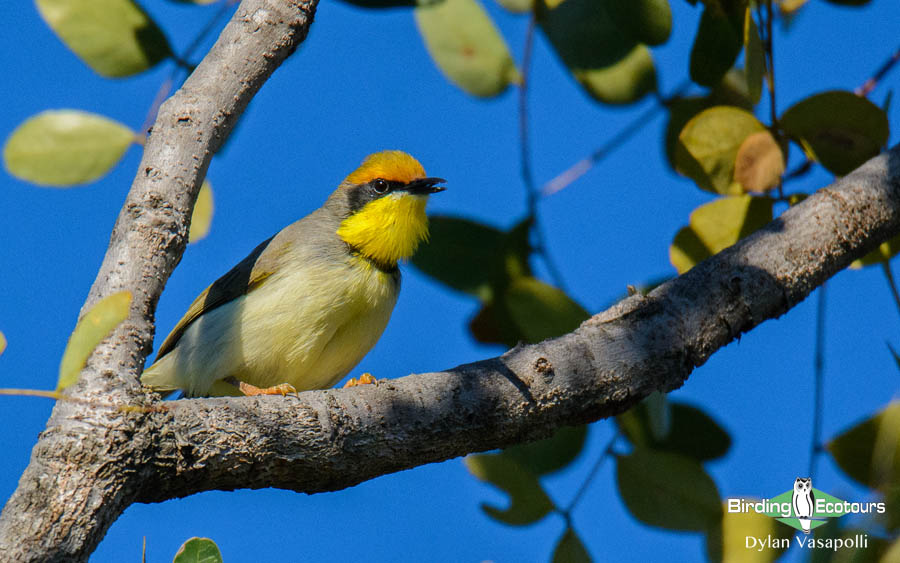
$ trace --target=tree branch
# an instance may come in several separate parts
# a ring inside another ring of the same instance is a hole
[[[305,38],[318,0],[244,0],[211,50],[177,93],[161,106],[134,181],[112,233],[107,253],[82,311],[82,315],[100,298],[125,289],[133,293],[131,314],[95,352],[72,393],[84,398],[124,403],[144,400],[137,377],[152,346],[154,312],[159,295],[184,250],[194,201],[212,157],[260,86]],[[155,420],[69,402],[58,402],[17,488],[0,515],[0,561],[85,561],[109,526],[132,501],[140,477],[147,472],[147,456],[160,429],[154,427]]]
[[[502,356],[441,372],[414,375],[359,388],[304,392],[298,396],[187,400],[173,402],[169,413],[153,415],[164,432],[153,455],[154,470],[136,497],[143,502],[155,502],[213,489],[278,487],[307,493],[340,489],[394,471],[542,437],[561,425],[584,423],[621,413],[656,389],[667,391],[680,387],[695,367],[702,365],[715,351],[769,318],[776,318],[804,299],[818,285],[900,230],[900,145],[782,214],[765,228],[644,296],[635,295],[589,320],[573,333],[539,344],[517,347]]]

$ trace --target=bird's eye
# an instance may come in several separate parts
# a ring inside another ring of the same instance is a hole
[[[375,193],[380,194],[384,194],[388,191],[389,185],[384,179],[379,178],[372,181],[372,186]]]

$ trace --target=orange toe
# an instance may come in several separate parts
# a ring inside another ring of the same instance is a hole
[[[246,396],[271,395],[280,395],[285,396],[291,393],[297,393],[296,388],[286,382],[282,384],[266,388],[262,388],[243,382],[239,382],[239,388]]]
[[[367,372],[361,375],[359,379],[353,378],[347,381],[344,387],[346,388],[353,387],[360,385],[371,384],[377,384],[376,378]]]

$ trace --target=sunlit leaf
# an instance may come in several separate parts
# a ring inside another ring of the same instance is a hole
[[[513,446],[504,450],[502,455],[509,456],[534,474],[538,476],[555,472],[569,465],[583,449],[587,434],[587,426],[581,425],[573,427],[561,427],[549,438],[530,443]]]
[[[527,13],[533,8],[534,0],[497,0],[498,3],[506,9],[514,13]]]
[[[488,15],[477,0],[444,0],[419,6],[414,9],[415,19],[428,51],[435,62],[449,80],[471,95],[482,97],[496,96],[504,91],[509,84],[518,84],[521,78],[504,40]]]
[[[673,530],[705,531],[717,526],[722,516],[722,506],[715,483],[697,461],[676,454],[637,447],[630,455],[618,457],[616,470],[619,492],[626,506],[634,517],[647,524]]]
[[[10,174],[27,181],[46,186],[63,187],[90,182],[103,176],[117,163],[134,139],[134,133],[124,125],[99,115],[75,110],[50,110],[31,117],[14,130],[4,145],[3,154],[4,164]]]
[[[724,510],[721,525],[713,528],[707,534],[706,539],[707,553],[710,561],[753,563],[770,563],[779,557],[787,549],[782,547],[773,548],[772,545],[782,545],[780,541],[764,543],[760,540],[791,538],[793,531],[790,527],[781,524],[767,515],[751,512],[742,513],[738,512],[730,513]],[[747,544],[752,541],[759,542],[753,544],[748,548]]]
[[[652,58],[648,50],[623,32],[604,9],[594,0],[564,0],[560,2],[538,3],[539,23],[551,44],[567,68],[592,97],[604,103],[620,104],[633,102],[656,88],[656,78]]]
[[[78,376],[96,347],[105,339],[114,328],[127,318],[132,298],[131,292],[123,291],[106,297],[95,304],[78,323],[70,337],[62,358],[59,371],[59,378],[56,390],[61,391],[77,381]]]
[[[669,402],[670,421],[668,434],[660,438],[653,431],[647,405],[643,402],[615,418],[619,429],[630,443],[636,446],[677,453],[699,461],[704,461],[724,456],[730,448],[731,440],[729,435],[714,419],[698,408],[679,402]]]
[[[173,563],[222,563],[223,559],[219,549],[213,540],[206,538],[193,537],[186,541],[180,548],[173,559]]]
[[[592,560],[589,553],[581,540],[576,533],[571,527],[567,527],[564,533],[555,547],[552,558],[552,563],[591,563]]]
[[[718,106],[703,111],[690,120],[681,131],[675,153],[677,171],[695,181],[699,188],[716,193],[734,195],[742,193],[741,187],[734,179],[734,166],[736,157],[741,145],[751,134],[765,130],[765,126],[747,111],[732,106]]]
[[[46,22],[67,46],[97,73],[107,77],[122,77],[142,72],[171,55],[171,50],[164,34],[146,13],[133,0],[36,0],[38,10]]]
[[[782,17],[791,17],[797,13],[803,6],[807,4],[809,0],[782,0],[777,4]]]
[[[734,10],[727,14],[718,3],[710,3],[704,9],[690,55],[690,76],[693,81],[704,86],[712,86],[718,83],[734,63],[743,46],[742,35],[744,10]]]
[[[195,203],[192,215],[189,234],[189,242],[196,242],[206,237],[210,229],[214,210],[213,196],[210,181],[204,180]]]
[[[886,143],[889,136],[889,125],[885,112],[867,99],[846,91],[830,91],[806,98],[789,108],[781,118],[780,122],[785,131],[802,145],[808,154],[834,174],[844,175],[852,171],[877,154]]]
[[[524,525],[533,523],[543,518],[555,507],[544,491],[537,477],[508,456],[491,454],[468,455],[463,462],[471,473],[480,480],[488,482],[506,492],[510,498],[509,508],[502,509],[482,503],[482,509],[491,517],[501,522],[512,525]]]
[[[430,237],[427,243],[421,244],[411,262],[421,271],[455,289],[477,296],[483,300],[489,300],[492,294],[491,285],[504,233],[492,227],[466,219],[446,216],[431,216],[429,220]]]
[[[7,341],[3,333],[1,331],[0,333],[0,354],[2,354],[5,350],[7,346]]]
[[[878,247],[861,258],[854,261],[850,264],[850,268],[857,269],[867,266],[884,263],[900,252],[900,234],[883,243]]]
[[[758,29],[752,15],[751,9],[748,5],[746,11],[744,24],[743,37],[745,56],[745,65],[744,70],[751,100],[755,103],[760,100],[765,69],[764,50],[760,38]]]
[[[785,159],[781,148],[768,129],[750,134],[739,147],[735,159],[734,179],[746,192],[766,192],[776,187],[785,169]]]
[[[900,400],[892,402],[883,410],[873,417],[868,419],[845,431],[826,444],[826,449],[830,452],[838,466],[848,475],[858,482],[869,487],[878,489],[893,485],[900,484]]]
[[[637,41],[649,45],[655,46],[664,43],[671,33],[672,19],[671,9],[668,0],[631,0],[627,1],[615,0],[609,0],[603,4],[613,20],[621,30]]]
[[[701,261],[732,245],[742,238],[754,232],[769,223],[772,219],[773,200],[767,197],[744,196],[724,197],[698,207],[691,214],[688,226],[683,228],[677,233],[669,251],[670,261],[680,273],[684,273]]]
[[[590,317],[589,313],[577,303],[560,290],[532,277],[521,277],[512,281],[502,296],[505,305],[514,324],[518,329],[524,341],[534,343],[563,335],[576,329],[584,321]]]

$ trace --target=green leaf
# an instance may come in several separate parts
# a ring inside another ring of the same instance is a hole
[[[526,13],[531,11],[534,5],[534,0],[496,0],[499,4],[509,11],[515,13]]]
[[[789,108],[780,119],[780,124],[787,133],[801,144],[808,155],[816,160],[834,174],[844,175],[852,171],[877,154],[886,143],[889,136],[889,125],[885,112],[867,99],[846,91],[829,91],[806,98]]]
[[[694,180],[701,189],[720,194],[735,195],[742,193],[741,187],[734,179],[734,171],[735,159],[742,144],[751,134],[766,130],[764,125],[747,111],[732,106],[717,106],[703,111],[691,119],[681,131],[675,151],[676,171]]]
[[[500,94],[511,84],[521,83],[521,77],[504,40],[488,15],[476,0],[443,0],[429,4],[417,6],[414,10],[416,22],[430,56],[448,79],[469,94],[480,97],[491,97]]]
[[[420,245],[411,261],[419,270],[454,289],[474,295],[486,302],[492,297],[492,282],[504,233],[494,228],[470,220],[447,216],[431,216],[429,220],[429,241]]]
[[[180,548],[173,559],[173,563],[222,563],[223,559],[219,549],[213,540],[207,538],[193,537],[186,541]]]
[[[657,441],[663,441],[669,434],[671,430],[671,409],[666,394],[659,391],[654,391],[641,402],[647,415],[646,422],[652,438]]]
[[[7,346],[7,341],[3,333],[1,331],[0,334],[0,356],[4,352]]]
[[[510,506],[504,510],[482,503],[482,508],[487,515],[501,522],[512,525],[527,525],[538,521],[548,514],[555,507],[544,491],[537,477],[510,457],[499,454],[478,454],[465,457],[464,462],[469,471],[480,480],[488,482],[506,492],[510,498]]]
[[[710,87],[716,85],[733,65],[743,45],[742,37],[744,9],[742,5],[740,10],[733,8],[727,14],[719,4],[709,3],[704,9],[690,55],[690,78],[698,84]],[[742,4],[735,1],[736,5]]]
[[[69,339],[60,364],[58,384],[56,390],[62,391],[77,381],[78,375],[95,349],[128,315],[132,297],[131,292],[123,291],[106,297],[95,304],[77,324]]]
[[[676,235],[669,251],[670,261],[680,274],[685,272],[698,263],[728,247],[766,225],[772,220],[772,212],[773,202],[772,198],[744,195],[732,197],[723,197],[698,207],[691,214],[688,226],[681,229]]]
[[[750,134],[741,144],[735,157],[734,179],[745,192],[766,192],[774,188],[778,185],[786,167],[785,158],[781,148],[768,129]]]
[[[642,402],[616,418],[617,425],[622,433],[633,446],[677,453],[699,461],[711,460],[724,456],[729,450],[731,443],[730,435],[712,418],[701,410],[693,406],[678,402],[669,402],[670,420],[668,433],[661,438],[653,432],[647,404]]]
[[[190,243],[196,242],[206,237],[209,232],[213,215],[214,207],[212,190],[210,182],[205,179],[198,194],[193,211],[190,225],[189,238]]]
[[[607,4],[600,4],[595,0],[564,0],[560,2],[538,3],[538,15],[541,28],[563,62],[577,80],[593,98],[603,103],[622,104],[636,101],[656,88],[656,80],[652,57],[647,49],[621,31],[607,12]]]
[[[746,547],[749,541],[771,538],[776,539],[790,538],[793,534],[791,528],[781,524],[769,516],[755,512],[739,513],[730,513],[724,510],[721,526],[716,526],[709,530],[706,537],[707,553],[710,561],[739,561],[743,563],[770,563],[780,556],[787,548],[773,548],[763,543],[753,544],[751,548]],[[781,541],[774,544],[779,546]]]
[[[590,317],[589,313],[577,303],[560,290],[532,277],[520,277],[512,281],[502,296],[503,304],[508,311],[514,325],[518,330],[525,342],[534,343],[566,334],[574,330]]]
[[[607,0],[604,5],[612,19],[621,30],[638,42],[653,46],[659,45],[667,41],[671,33],[672,21],[671,9],[668,0],[630,0],[625,2],[618,0]]]
[[[581,540],[576,533],[571,527],[567,527],[564,533],[555,547],[552,558],[552,563],[591,563],[592,560],[589,553]]]
[[[99,115],[75,110],[50,110],[31,117],[14,130],[4,145],[3,154],[4,164],[11,175],[42,186],[64,187],[90,182],[104,176],[121,158],[134,139],[134,133],[124,125]]]
[[[676,454],[636,447],[633,453],[617,458],[617,478],[619,491],[626,506],[634,517],[647,524],[673,530],[705,531],[718,525],[723,513],[716,485],[698,462]]]
[[[852,269],[857,269],[871,265],[882,264],[888,261],[900,251],[900,234],[879,245],[875,250],[871,251],[863,257],[852,262],[849,267]]]
[[[745,66],[744,70],[751,100],[754,104],[760,100],[762,91],[763,79],[765,71],[765,64],[764,51],[757,26],[752,16],[751,8],[748,6],[746,10],[744,28],[744,34]]]
[[[555,472],[569,465],[578,455],[582,451],[587,435],[587,425],[582,425],[571,427],[560,427],[552,437],[530,443],[513,446],[505,449],[501,455],[508,456],[535,475],[539,476]]]
[[[853,479],[862,484],[875,489],[881,489],[900,484],[900,400],[895,400],[875,416],[862,422],[840,434],[826,445],[826,449],[830,452],[838,466]]]
[[[107,77],[121,77],[136,74],[148,69],[173,54],[164,33],[137,4],[130,0],[36,0],[38,10],[45,21],[63,42],[84,62],[100,75]]]

